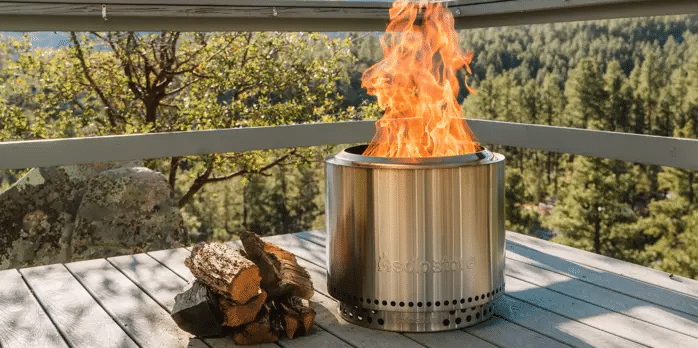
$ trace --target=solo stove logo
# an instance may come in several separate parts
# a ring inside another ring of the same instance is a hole
[[[378,266],[378,272],[392,272],[399,273],[403,272],[408,273],[437,273],[449,271],[455,271],[471,269],[475,266],[475,262],[474,256],[467,259],[453,260],[441,259],[443,260],[423,261],[413,260],[406,262],[387,260],[385,253],[381,253],[379,257]]]

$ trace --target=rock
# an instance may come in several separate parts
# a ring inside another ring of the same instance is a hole
[[[75,226],[72,238],[72,259],[85,259],[137,253],[152,250],[167,249],[184,245],[187,240],[187,232],[174,193],[163,174],[143,167],[132,167],[106,170],[92,177],[89,181],[76,214]]]
[[[34,168],[8,189],[0,194],[0,268],[4,269],[71,261],[70,244],[75,217],[90,179],[104,170],[121,167],[133,167],[139,163],[133,162],[120,162],[39,168]]]

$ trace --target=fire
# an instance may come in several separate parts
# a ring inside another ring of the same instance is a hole
[[[459,91],[458,70],[464,67],[471,74],[469,65],[473,56],[472,52],[465,53],[459,47],[452,14],[441,3],[398,1],[390,8],[390,23],[380,41],[383,48],[384,59],[366,70],[362,77],[362,86],[367,88],[368,93],[376,96],[380,106],[385,109],[384,116],[376,123],[377,133],[363,155],[387,157],[432,157],[457,155],[475,152],[479,147],[473,134],[461,115],[462,109],[456,98]],[[475,92],[465,84],[469,91]]]

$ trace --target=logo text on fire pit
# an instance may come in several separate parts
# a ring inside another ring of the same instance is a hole
[[[385,253],[381,253],[379,257],[378,266],[378,272],[392,272],[399,273],[403,272],[408,273],[434,273],[472,269],[475,264],[474,256],[467,259],[451,260],[444,259],[440,260],[426,261],[413,260],[405,262],[401,261],[392,261],[386,258]]]

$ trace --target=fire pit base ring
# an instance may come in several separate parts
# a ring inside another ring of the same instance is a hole
[[[428,306],[434,308],[435,303],[424,303],[385,301],[385,306],[381,300],[366,299],[360,298],[353,300],[353,296],[346,295],[341,292],[337,292],[340,299],[339,308],[339,313],[343,319],[351,323],[368,328],[400,332],[433,332],[459,329],[476,325],[489,319],[493,315],[495,302],[504,292],[504,284],[487,294],[484,301],[480,299],[480,295],[471,296],[466,299],[439,302],[439,307],[444,309],[430,312],[421,311],[405,312],[404,308],[412,308],[418,310]],[[404,310],[389,310],[396,307],[400,308]],[[472,301],[476,296],[479,301]]]

